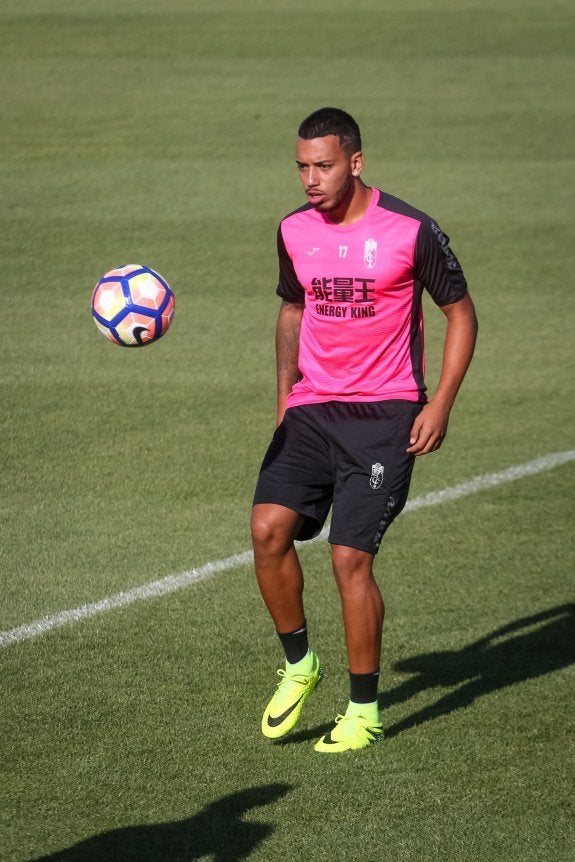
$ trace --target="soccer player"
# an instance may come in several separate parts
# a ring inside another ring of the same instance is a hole
[[[305,119],[297,132],[296,163],[308,202],[280,222],[278,238],[280,308],[276,328],[277,382],[277,428],[264,459],[255,492],[251,526],[258,585],[285,652],[285,667],[278,670],[281,680],[262,717],[262,733],[271,740],[282,737],[296,725],[305,702],[323,676],[319,660],[309,645],[303,601],[304,579],[294,541],[316,537],[332,509],[329,537],[333,570],[341,601],[350,680],[349,703],[331,730],[315,744],[316,751],[334,753],[367,747],[384,735],[377,699],[384,606],[373,572],[373,562],[385,532],[406,503],[414,459],[439,449],[445,436],[451,409],[473,354],[477,329],[476,315],[459,262],[449,246],[449,239],[433,219],[402,201],[361,181],[364,162],[359,125],[341,109],[322,108]],[[422,290],[426,289],[446,317],[442,367],[433,398],[428,401],[424,377]]]

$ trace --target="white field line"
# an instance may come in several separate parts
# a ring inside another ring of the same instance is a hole
[[[248,551],[220,560],[209,562],[201,567],[170,576],[109,596],[98,601],[54,614],[0,633],[0,648],[39,636],[51,630],[139,601],[172,593],[218,573],[235,569],[253,563],[253,552]],[[575,459],[575,449],[564,452],[549,454],[540,458],[496,472],[479,476],[465,482],[417,497],[406,504],[404,513],[448,502],[522,478],[552,469]],[[328,530],[327,526],[314,541],[327,538]]]

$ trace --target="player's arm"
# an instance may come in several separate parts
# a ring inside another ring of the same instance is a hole
[[[468,293],[461,300],[441,307],[447,322],[441,371],[437,389],[432,399],[422,410],[416,419],[410,434],[410,446],[407,450],[410,454],[423,455],[437,450],[441,445],[446,434],[451,410],[472,358],[474,351],[478,327],[474,305]]]
[[[277,386],[277,425],[281,423],[285,412],[287,396],[300,377],[298,366],[300,327],[304,308],[304,304],[282,301],[276,325],[276,342]]]

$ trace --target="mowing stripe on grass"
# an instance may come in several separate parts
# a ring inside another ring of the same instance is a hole
[[[247,551],[221,560],[210,562],[198,568],[160,579],[73,609],[67,610],[0,633],[0,646],[6,646],[39,636],[50,630],[143,600],[172,593],[217,573],[231,570],[253,563],[253,552]],[[407,503],[404,511],[408,512],[448,502],[525,477],[552,469],[575,459],[575,449],[563,452],[550,454],[523,464],[513,466],[504,470],[476,477],[466,482],[418,497]],[[316,540],[325,539],[330,528],[326,527]]]

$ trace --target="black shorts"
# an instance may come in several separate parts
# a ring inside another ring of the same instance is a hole
[[[330,402],[293,407],[287,410],[283,421],[276,431],[262,464],[253,504],[270,503],[282,505],[300,514],[305,519],[297,540],[311,539],[320,533],[332,506],[332,517],[329,535],[330,543],[352,547],[375,555],[385,532],[406,503],[415,456],[407,454],[411,427],[423,405],[405,400],[391,400],[375,402]]]

